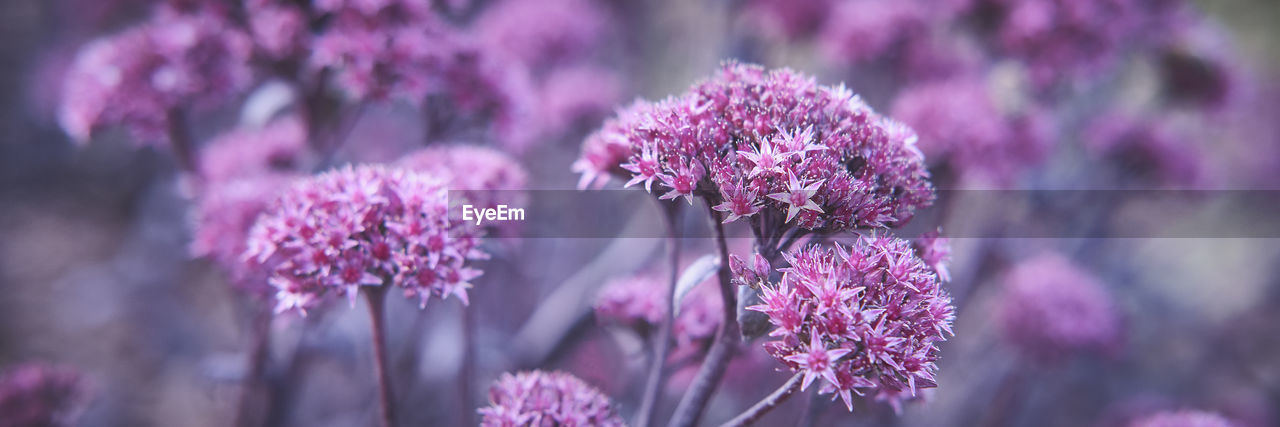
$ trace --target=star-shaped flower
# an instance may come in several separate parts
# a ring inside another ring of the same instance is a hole
[[[785,360],[795,363],[805,371],[801,386],[803,392],[816,378],[821,377],[834,385],[838,383],[833,367],[836,361],[852,351],[850,349],[842,348],[828,350],[817,334],[811,334],[811,340],[806,353],[799,353],[786,357]]]
[[[640,157],[628,163],[619,166],[635,174],[623,187],[630,187],[639,183],[643,182],[647,192],[652,192],[651,188],[653,180],[659,176],[661,168],[657,157],[653,151],[652,146],[648,145],[643,147]]]
[[[768,172],[780,174],[783,173],[783,165],[794,153],[777,150],[768,140],[762,139],[759,147],[754,151],[740,150],[736,152],[744,158],[752,162],[755,166],[749,173],[748,178],[753,178],[762,173]]]
[[[760,211],[760,207],[755,192],[749,192],[736,185],[730,184],[726,184],[722,186],[724,198],[722,203],[713,207],[714,210],[729,213],[723,223],[729,223],[743,217],[748,217]]]
[[[767,197],[789,205],[786,221],[789,222],[803,209],[811,210],[819,213],[823,212],[820,206],[811,199],[817,192],[824,180],[819,180],[807,185],[802,184],[800,180],[792,173],[788,172],[788,176],[789,180],[788,191],[770,194]]]

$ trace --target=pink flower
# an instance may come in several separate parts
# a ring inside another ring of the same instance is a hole
[[[781,282],[763,285],[762,304],[746,308],[765,313],[775,329],[770,335],[778,338],[765,344],[766,350],[790,369],[804,374],[803,389],[819,378],[824,382],[820,393],[831,393],[843,399],[852,411],[852,394],[861,394],[868,389],[883,393],[915,393],[920,389],[934,387],[938,346],[950,333],[954,315],[950,297],[940,286],[936,275],[912,250],[907,241],[888,237],[863,237],[847,248],[838,244],[828,250],[816,244],[782,253],[790,266],[779,270],[783,273]]]
[[[190,106],[206,106],[225,100],[248,85],[251,76],[248,66],[251,44],[247,36],[230,26],[223,17],[212,11],[186,13],[167,7],[159,7],[149,21],[115,35],[93,41],[81,49],[66,77],[58,119],[64,130],[77,141],[87,141],[98,131],[113,126],[124,126],[141,142],[166,141],[173,110]]]
[[[1025,354],[1043,361],[1052,362],[1072,354],[1084,351],[1109,352],[1121,344],[1122,326],[1115,305],[1100,281],[1059,254],[1041,254],[1018,264],[1004,277],[1005,291],[1000,304],[999,317],[1005,338]]]
[[[950,238],[941,237],[941,229],[937,229],[939,230],[927,232],[913,242],[914,247],[918,256],[936,273],[941,281],[950,282],[951,278],[948,266],[951,259],[951,253]]]
[[[589,55],[606,39],[606,33],[612,24],[606,11],[590,0],[546,0],[542,1],[504,0],[491,5],[477,20],[474,28],[482,42],[489,48],[501,51],[535,67],[570,61]]]
[[[639,101],[621,112],[584,141],[582,157],[574,165],[574,170],[583,174],[581,186],[600,183],[612,175],[629,177],[634,184],[657,176],[668,190],[659,199],[704,197],[732,220],[760,215],[764,221],[792,222],[801,228],[831,231],[892,226],[910,218],[916,209],[932,203],[933,193],[911,130],[874,112],[843,86],[819,86],[811,78],[786,69],[769,71],[759,67],[729,63],[712,78],[693,86],[687,93],[656,102]]]
[[[403,288],[406,296],[415,297],[423,307],[431,296],[457,296],[465,305],[470,281],[482,273],[468,266],[468,261],[487,257],[478,249],[479,233],[466,224],[451,222],[447,215],[448,193],[441,180],[427,174],[373,166],[342,168],[294,183],[258,220],[249,236],[245,258],[277,265],[269,281],[276,288],[277,312],[295,309],[305,312],[334,294],[353,299],[361,286],[393,286]]]
[[[201,150],[199,158],[199,169],[201,174],[208,182],[217,182],[269,173],[291,172],[303,165],[307,152],[307,136],[305,126],[296,115],[274,120],[260,128],[244,128],[231,131],[217,137]]]
[[[572,375],[562,372],[529,371],[514,374],[504,373],[489,390],[490,405],[477,411],[483,418],[480,425],[489,427],[563,425],[568,426],[620,426],[624,425],[607,397],[598,390]]]
[[[665,320],[667,311],[666,286],[664,282],[648,276],[638,276],[615,279],[605,284],[598,296],[594,307],[597,318],[624,325],[634,329],[645,335],[651,333]],[[721,322],[722,300],[711,278],[693,288],[684,297],[672,328],[672,337],[676,345],[673,354],[697,353],[713,337]]]
[[[823,181],[819,180],[808,184],[802,184],[793,173],[789,172],[788,177],[789,182],[787,191],[767,195],[770,198],[789,205],[787,212],[786,221],[790,222],[801,209],[811,210],[822,214],[822,209],[811,199],[817,192]]]
[[[9,368],[0,378],[0,426],[24,427],[29,426],[68,426],[73,424],[75,414],[83,403],[85,392],[80,374],[70,369],[37,363],[28,363]]]
[[[270,300],[274,291],[268,282],[272,268],[254,258],[247,259],[243,257],[250,230],[259,216],[288,184],[293,176],[286,174],[260,174],[212,181],[203,188],[192,209],[193,234],[190,249],[193,256],[211,259],[224,271],[233,287],[257,298]]]
[[[502,151],[482,146],[455,144],[429,147],[406,154],[396,163],[402,167],[430,174],[444,180],[448,190],[460,192],[467,201],[479,206],[495,207],[499,204],[523,205],[527,196],[523,193],[528,183],[528,172],[513,157]]]

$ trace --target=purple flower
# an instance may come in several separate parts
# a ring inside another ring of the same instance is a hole
[[[514,374],[504,373],[489,390],[490,406],[477,410],[483,417],[480,425],[489,427],[540,426],[620,426],[624,425],[607,397],[598,390],[572,375],[562,372],[529,371]]]
[[[1181,410],[1158,413],[1141,419],[1133,423],[1130,427],[1233,427],[1239,425],[1216,413],[1193,410]]]
[[[309,23],[310,18],[302,8],[291,2],[283,0],[245,0],[245,14],[248,18],[249,29],[254,42],[261,51],[272,58],[284,58],[291,57],[302,52],[306,44],[310,42]]]
[[[1001,184],[1009,184],[1029,167],[1043,160],[1050,139],[1046,128],[1045,117],[1034,111],[1018,114],[1007,114],[1000,111],[989,94],[984,81],[969,75],[949,79],[932,81],[909,87],[899,94],[893,105],[893,116],[916,129],[920,137],[919,146],[928,158],[934,161],[947,163],[964,178]]]
[[[72,424],[75,413],[83,402],[85,392],[80,375],[73,370],[37,363],[30,363],[11,367],[0,379],[0,427],[68,426]]]
[[[917,254],[937,275],[940,280],[944,282],[950,282],[951,278],[948,266],[951,259],[951,253],[950,238],[941,237],[941,230],[927,232],[913,242],[913,246]]]
[[[833,231],[899,224],[933,201],[933,192],[911,129],[875,113],[845,87],[818,86],[812,79],[787,69],[768,71],[760,67],[730,63],[713,78],[695,85],[688,93],[656,102],[638,102],[623,110],[584,141],[583,154],[573,168],[582,174],[581,187],[599,183],[612,174],[631,178],[630,184],[649,183],[655,175],[667,190],[660,199],[703,197],[719,210],[731,213],[730,220],[761,215],[766,221],[791,222],[803,228]]]
[[[777,38],[792,39],[807,36],[821,26],[832,8],[833,0],[750,0],[745,7],[744,16],[751,24],[761,26],[767,35]]]
[[[499,205],[505,205],[519,207],[527,204],[528,195],[524,191],[527,187],[528,173],[513,157],[499,150],[480,146],[456,144],[436,146],[418,150],[407,154],[397,161],[398,166],[430,174],[444,180],[447,189],[458,192],[466,201],[477,206],[495,208]],[[515,236],[520,222],[504,222],[492,230],[503,236]]]
[[[326,0],[317,2],[314,6],[318,11],[329,14],[330,22],[316,37],[311,47],[310,64],[315,68],[332,70],[339,85],[355,98],[382,100],[394,95],[413,102],[421,102],[424,96],[438,85],[436,79],[448,62],[458,36],[432,13],[428,1],[414,0]]]
[[[502,0],[491,6],[477,19],[474,29],[485,46],[501,51],[534,68],[557,63],[571,61],[587,56],[606,39],[606,31],[612,24],[609,16],[591,0],[550,0],[538,1],[516,0]]]
[[[855,0],[840,3],[833,8],[820,33],[822,46],[829,57],[840,63],[857,63],[875,59],[889,53],[896,44],[908,42],[911,38],[925,36],[928,31],[927,13],[933,5],[911,0]]]
[[[1162,186],[1195,186],[1206,182],[1204,156],[1195,144],[1182,133],[1175,129],[1172,121],[1147,118],[1119,112],[1108,112],[1093,120],[1084,131],[1085,145],[1091,154],[1111,162],[1122,174],[1121,178]]]
[[[193,256],[208,258],[216,263],[227,275],[232,286],[254,297],[266,300],[273,298],[274,289],[267,284],[271,273],[271,267],[255,258],[243,258],[250,230],[260,215],[288,184],[293,176],[286,174],[259,174],[236,178],[230,178],[212,182],[203,188],[192,209],[193,235],[190,250]]]
[[[597,318],[624,325],[646,334],[658,327],[666,318],[666,283],[646,275],[611,280],[602,289],[594,305]],[[715,285],[708,285],[713,281],[709,279],[690,290],[681,301],[681,306],[672,328],[672,338],[677,343],[673,353],[695,353],[713,337],[721,322],[722,300]]]
[[[870,390],[882,393],[915,395],[917,390],[936,386],[934,374],[939,343],[952,333],[953,309],[950,296],[940,287],[937,276],[914,252],[907,241],[889,237],[863,237],[847,248],[838,244],[832,249],[814,245],[782,253],[790,266],[779,270],[783,275],[780,283],[763,285],[762,303],[747,309],[765,313],[776,329],[769,334],[779,338],[765,344],[766,350],[790,369],[804,374],[803,390],[819,378],[823,381],[821,393],[835,393],[852,411],[852,395]]]
[[[1099,280],[1073,264],[1061,255],[1048,252],[1017,264],[1004,278],[1005,289],[998,314],[1005,338],[1025,354],[1040,361],[1052,362],[1070,354],[1085,351],[1111,352],[1122,343],[1122,327],[1116,307]]]
[[[294,116],[274,120],[259,128],[244,128],[228,132],[216,138],[201,150],[199,167],[201,175],[208,181],[215,182],[268,173],[290,172],[297,169],[304,161],[307,151],[307,130],[301,120]]]
[[[374,166],[360,166],[337,169],[294,183],[257,221],[250,233],[246,258],[277,265],[269,281],[276,289],[277,311],[296,309],[304,312],[332,295],[346,296],[353,302],[361,286],[394,286],[403,288],[406,296],[416,297],[423,307],[431,296],[457,296],[465,305],[470,281],[482,273],[468,266],[468,260],[483,259],[486,255],[478,249],[479,233],[464,223],[452,223],[448,217],[448,192],[442,180],[428,174]]]
[[[167,7],[159,7],[149,21],[112,36],[96,40],[82,48],[66,77],[59,119],[63,129],[77,141],[86,142],[97,131],[113,126],[123,126],[142,142],[157,142],[166,140],[172,112],[190,105],[203,106],[224,100],[247,85],[251,76],[247,65],[251,47],[249,38],[229,25],[224,19],[214,12],[182,13]]]
[[[550,71],[541,84],[541,113],[546,127],[545,131],[552,134],[560,133],[579,124],[594,126],[618,104],[623,95],[624,79],[616,72],[605,67],[581,66],[560,67]]]

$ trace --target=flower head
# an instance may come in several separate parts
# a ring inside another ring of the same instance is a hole
[[[1123,179],[1136,181],[1141,184],[1175,187],[1195,186],[1204,182],[1206,178],[1204,155],[1193,141],[1177,130],[1173,121],[1151,118],[1116,112],[1112,112],[1100,116],[1087,126],[1084,133],[1086,147],[1093,154],[1111,162],[1119,169]]]
[[[780,282],[762,288],[762,304],[747,308],[765,313],[776,329],[769,335],[779,338],[765,344],[766,350],[790,369],[804,374],[802,389],[819,379],[823,381],[821,392],[840,396],[852,411],[852,395],[869,390],[885,393],[905,393],[913,395],[920,389],[934,387],[938,344],[950,334],[953,315],[950,296],[940,287],[936,274],[912,251],[907,241],[888,237],[863,237],[847,248],[838,244],[833,249],[814,245],[789,251],[783,254],[790,266],[779,270],[784,273]]]
[[[1076,352],[1092,350],[1108,351],[1120,343],[1122,331],[1119,317],[1109,295],[1097,279],[1058,254],[1043,254],[1016,265],[1005,277],[1005,293],[1001,302],[999,317],[1005,338],[1027,355],[1040,360],[1051,361]]]
[[[611,25],[608,14],[590,0],[551,0],[539,1],[503,0],[490,7],[476,20],[475,29],[486,46],[506,53],[531,66],[540,66],[575,60],[588,55],[605,39],[605,32]]]
[[[0,379],[0,426],[24,427],[29,426],[66,426],[72,424],[72,419],[85,393],[80,375],[72,370],[38,363],[29,363],[10,368]]]
[[[249,233],[257,219],[293,178],[291,174],[276,174],[253,175],[211,182],[203,188],[192,209],[193,234],[190,250],[193,256],[208,258],[222,268],[233,287],[255,297],[269,300],[275,291],[267,284],[271,273],[271,267],[258,259],[243,257]]]
[[[913,246],[918,256],[937,274],[939,279],[944,282],[950,282],[951,278],[948,266],[951,259],[951,253],[950,238],[941,237],[941,229],[925,233],[913,242]]]
[[[218,182],[255,175],[293,171],[301,166],[307,151],[307,136],[305,126],[299,118],[291,116],[274,120],[259,128],[245,128],[228,132],[216,138],[201,150],[199,167],[201,175],[209,182]]]
[[[250,233],[246,258],[276,264],[269,282],[276,288],[277,311],[296,309],[303,311],[318,304],[331,295],[345,296],[354,300],[361,286],[396,286],[424,305],[431,296],[456,296],[466,303],[470,281],[482,273],[468,266],[468,261],[486,257],[478,248],[478,232],[465,224],[451,222],[447,216],[448,193],[442,181],[428,174],[374,166],[360,166],[337,169],[294,183],[257,221]]]
[[[595,303],[595,311],[597,318],[625,325],[644,333],[652,331],[665,321],[668,305],[665,301],[667,285],[661,281],[646,275],[615,279],[604,285]],[[713,337],[721,322],[722,300],[715,286],[708,284],[713,281],[709,279],[691,289],[684,297],[672,328],[672,337],[676,344],[675,353],[694,353]]]
[[[570,426],[624,426],[607,397],[598,390],[572,375],[562,372],[529,371],[514,374],[504,373],[489,390],[490,406],[477,410],[483,417],[480,425],[488,427],[565,425]]]
[[[909,219],[916,209],[932,203],[933,194],[920,152],[914,148],[914,134],[907,128],[874,112],[844,87],[819,86],[810,78],[786,69],[769,71],[756,66],[729,63],[716,76],[693,86],[688,93],[656,102],[638,101],[584,140],[583,154],[573,169],[583,174],[582,186],[599,183],[611,175],[630,176],[631,184],[650,183],[655,175],[666,190],[661,199],[704,197],[732,220],[760,215],[780,223],[790,222],[807,229],[839,230],[896,225]]]
[[[149,21],[114,35],[94,41],[81,49],[66,77],[59,119],[63,129],[77,141],[87,141],[95,132],[113,126],[123,126],[142,142],[164,142],[174,110],[192,105],[201,106],[222,101],[249,84],[250,71],[247,65],[251,47],[249,38],[234,28],[219,14],[211,11],[190,13],[167,7],[159,7]]]

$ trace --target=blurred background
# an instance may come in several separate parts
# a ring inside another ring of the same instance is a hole
[[[428,5],[441,29],[490,63],[447,76],[425,96],[371,93],[366,75],[318,72],[319,53],[274,53],[264,36],[289,21],[257,22],[255,8],[275,3],[304,12],[301,44],[336,31],[338,19],[306,1],[5,0],[0,7],[0,217],[0,373],[27,363],[46,363],[77,371],[80,384],[66,418],[71,426],[214,426],[234,424],[247,388],[263,425],[369,425],[376,409],[366,308],[337,302],[306,316],[279,314],[258,334],[264,303],[238,286],[216,256],[197,256],[192,245],[211,215],[201,209],[215,148],[226,133],[301,111],[306,118],[307,149],[294,149],[286,168],[305,174],[329,165],[394,161],[423,146],[471,144],[494,148],[521,165],[529,191],[574,189],[583,138],[634,97],[657,99],[682,92],[729,59],[803,71],[825,85],[845,84],[875,109],[914,126],[939,190],[1197,190],[1178,205],[1185,221],[1153,225],[1149,233],[1115,229],[1112,220],[1161,210],[1122,196],[1105,205],[1052,205],[1090,237],[1007,234],[989,208],[939,203],[920,216],[974,232],[951,238],[951,289],[957,308],[955,337],[942,345],[937,388],[903,406],[901,415],[869,396],[850,413],[827,395],[795,397],[761,422],[779,426],[799,419],[819,425],[1123,425],[1164,410],[1209,410],[1241,426],[1280,426],[1280,244],[1273,233],[1217,235],[1213,229],[1171,236],[1164,227],[1276,220],[1217,201],[1221,190],[1280,190],[1280,3],[1272,1],[980,0],[919,1],[837,0],[450,0]],[[503,372],[532,368],[568,370],[611,397],[625,419],[636,409],[647,364],[644,335],[596,317],[592,309],[602,286],[619,277],[667,275],[664,240],[635,229],[661,230],[660,205],[638,199],[626,205],[600,202],[582,224],[624,224],[619,237],[521,237],[521,230],[497,230],[466,310],[456,301],[433,301],[422,311],[412,300],[391,298],[388,334],[404,425],[475,425],[489,384]],[[244,56],[202,52],[192,62],[246,64],[239,82],[210,102],[191,92],[162,102],[185,109],[183,147],[171,129],[144,122],[145,108],[113,98],[89,113],[67,105],[90,102],[69,79],[83,78],[88,46],[154,20],[177,19],[165,14],[220,14],[253,45]],[[761,398],[790,376],[756,342],[745,344],[702,420],[719,424]],[[664,422],[697,367],[698,346],[672,371],[656,413]],[[690,237],[683,242],[684,266],[714,249],[708,239]],[[697,207],[684,220],[688,235],[704,235],[707,226]],[[255,161],[250,144],[224,150],[230,164]],[[1051,337],[1019,335],[1019,322],[1055,328]],[[490,104],[459,120],[477,95]],[[750,241],[735,239],[733,253],[750,253]],[[1020,281],[1044,281],[1051,290],[1027,289]],[[1064,299],[1080,306],[1039,309]],[[467,83],[484,87],[453,93]]]

